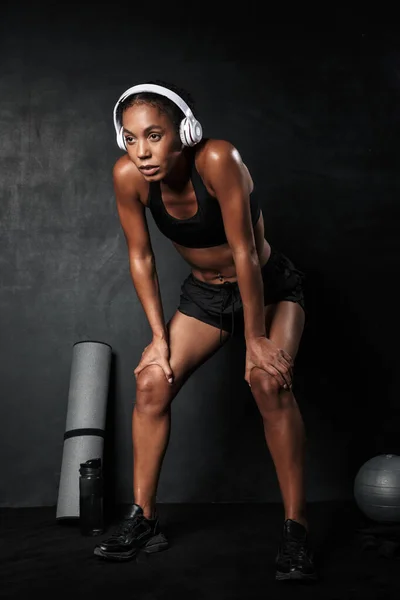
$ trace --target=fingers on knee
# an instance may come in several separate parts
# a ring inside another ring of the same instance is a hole
[[[265,394],[272,393],[276,393],[282,387],[278,379],[264,370],[258,368],[254,368],[251,372],[250,378],[252,390],[261,392]]]
[[[155,389],[158,389],[161,384],[166,383],[166,378],[163,369],[158,365],[153,364],[146,367],[141,371],[137,377],[136,385],[138,390],[142,392],[151,392]]]

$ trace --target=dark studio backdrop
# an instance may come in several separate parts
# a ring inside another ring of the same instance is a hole
[[[307,493],[309,501],[352,498],[354,476],[365,460],[383,452],[400,453],[400,420],[397,396],[398,329],[399,213],[400,53],[395,32],[357,28],[319,33],[295,24],[266,26],[247,14],[230,21],[222,18],[180,20],[183,15],[149,14],[139,8],[131,14],[99,6],[60,6],[8,5],[1,20],[0,126],[1,187],[0,206],[0,396],[1,450],[0,505],[10,507],[56,505],[60,473],[73,343],[97,339],[113,346],[105,453],[107,483],[118,502],[130,501],[132,477],[131,415],[135,397],[134,369],[152,334],[131,282],[125,240],[118,220],[112,184],[112,166],[121,153],[116,144],[112,119],[112,107],[125,88],[158,77],[188,89],[196,99],[196,114],[207,136],[227,139],[237,146],[255,181],[255,191],[264,212],[266,238],[306,273],[307,324],[296,365],[295,392],[307,428]],[[274,467],[265,444],[261,420],[244,379],[244,343],[236,338],[197,371],[175,399],[172,410],[172,433],[159,484],[158,502],[203,502],[280,501]],[[190,269],[158,231],[147,212],[167,320],[178,306],[180,285]]]

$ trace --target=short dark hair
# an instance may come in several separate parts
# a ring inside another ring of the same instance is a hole
[[[129,96],[119,104],[116,114],[117,120],[122,125],[122,116],[124,111],[131,106],[137,103],[147,103],[157,107],[162,112],[166,114],[170,118],[177,133],[179,133],[179,129],[180,123],[184,117],[182,110],[172,101],[167,97],[151,92],[140,92]],[[179,87],[174,84],[159,80],[151,80],[144,83],[160,85],[174,92],[182,98],[194,113],[194,101],[190,93],[184,89]]]

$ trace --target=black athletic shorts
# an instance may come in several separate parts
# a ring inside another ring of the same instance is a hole
[[[235,325],[243,326],[243,308],[238,282],[225,282],[221,284],[206,283],[196,278],[190,273],[181,286],[180,302],[178,310],[184,314],[193,317],[221,329],[220,340],[222,344],[222,330],[233,334]],[[304,284],[305,274],[296,268],[292,262],[282,253],[271,247],[271,254],[269,259],[261,270],[264,287],[264,306],[286,300],[298,303],[305,309],[304,300]]]

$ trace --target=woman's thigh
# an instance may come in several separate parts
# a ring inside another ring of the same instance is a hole
[[[169,362],[174,375],[175,382],[173,387],[181,387],[191,374],[217,352],[220,347],[220,332],[219,328],[215,327],[196,318],[188,316],[177,310],[167,325],[169,336],[170,357]],[[222,339],[223,343],[230,337],[228,332],[222,332]]]
[[[299,347],[302,335],[304,329],[305,315],[303,308],[297,303],[289,301],[282,301],[275,304],[270,304],[265,307],[265,315],[266,335],[277,347],[286,351],[291,356],[294,363]],[[280,389],[280,393],[283,394],[284,390],[277,381],[277,379],[264,370],[255,367],[252,371],[251,376],[251,384],[253,395],[260,408],[262,395],[257,396],[257,390],[265,390],[267,385],[269,390],[271,385],[273,390]],[[289,389],[287,393],[292,393]]]
[[[299,347],[304,329],[305,321],[305,312],[298,302],[286,301],[282,301],[277,303],[266,306],[265,311],[266,335],[272,341],[280,348],[288,352],[294,361],[298,352]]]

